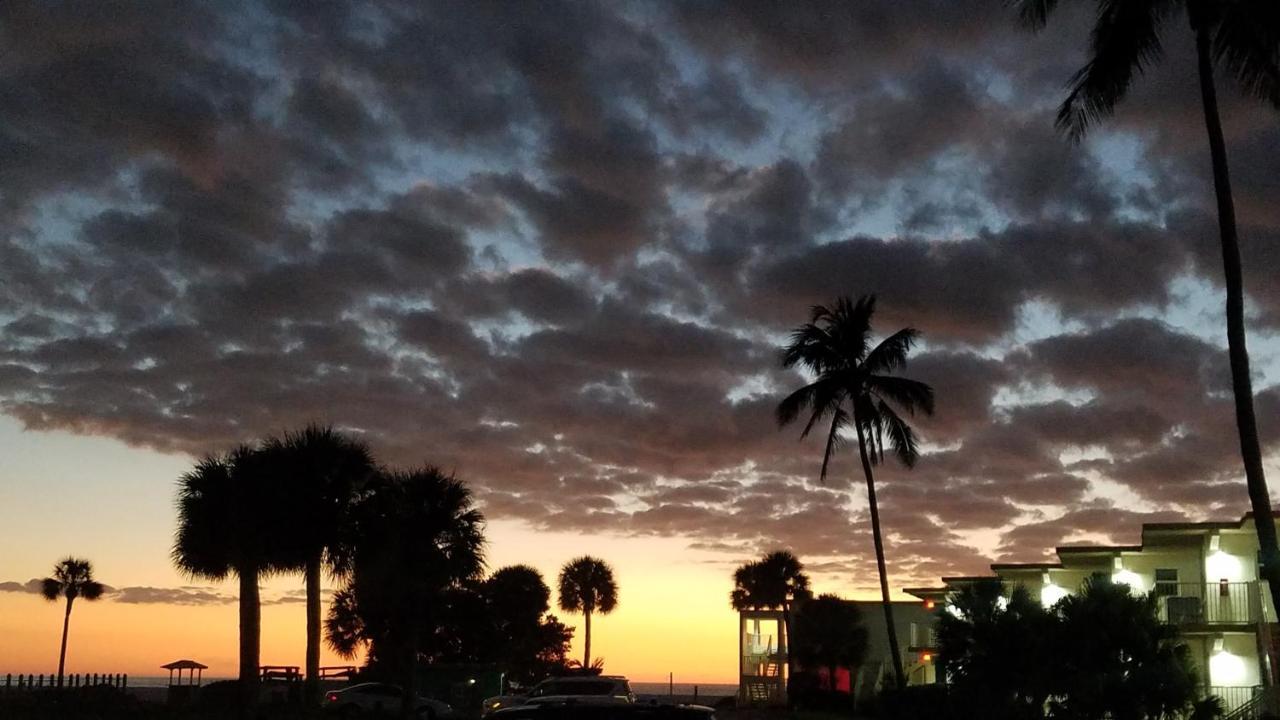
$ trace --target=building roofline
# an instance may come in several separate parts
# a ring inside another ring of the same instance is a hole
[[[1069,554],[1085,554],[1106,553],[1129,552],[1138,552],[1142,550],[1144,546],[1140,544],[1138,545],[1077,545],[1059,546],[1055,548],[1055,552],[1060,555],[1064,553]]]
[[[1038,563],[994,563],[990,565],[991,569],[996,572],[1003,570],[1042,570],[1061,569],[1065,566],[1060,562],[1042,562]]]
[[[1001,580],[997,575],[990,575],[962,576],[945,576],[941,578],[943,582],[949,584],[954,582],[958,583],[971,582],[975,582],[987,580]]]

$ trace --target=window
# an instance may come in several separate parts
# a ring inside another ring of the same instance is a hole
[[[1155,572],[1154,594],[1158,597],[1162,597],[1175,596],[1179,595],[1178,574],[1178,570],[1169,568],[1161,569],[1157,568]]]

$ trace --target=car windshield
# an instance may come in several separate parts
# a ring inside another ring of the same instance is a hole
[[[604,680],[597,680],[593,681],[552,681],[541,684],[533,691],[533,696],[537,697],[554,696],[599,696],[612,694],[615,686],[612,681]]]

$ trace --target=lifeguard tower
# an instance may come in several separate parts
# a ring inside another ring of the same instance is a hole
[[[738,705],[784,705],[786,701],[786,683],[787,651],[784,627],[784,614],[777,610],[744,610],[739,612],[739,648],[740,670],[738,697]]]

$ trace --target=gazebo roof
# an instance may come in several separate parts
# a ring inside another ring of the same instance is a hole
[[[193,660],[186,659],[182,659],[163,665],[162,669],[170,670],[197,669],[201,670],[209,668],[208,666]]]

